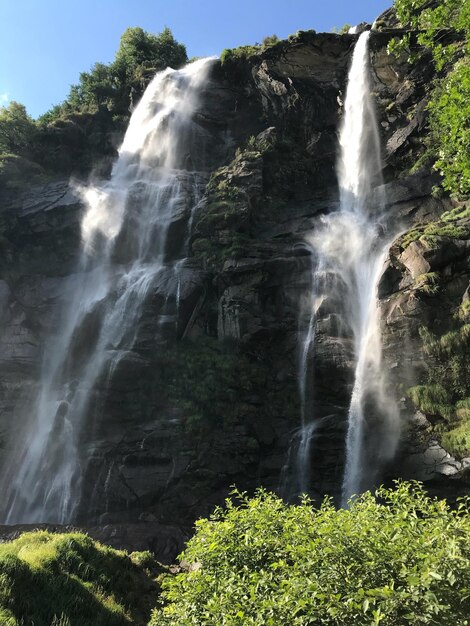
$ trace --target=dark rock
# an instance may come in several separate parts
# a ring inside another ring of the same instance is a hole
[[[166,257],[170,261],[182,256],[181,241],[190,241],[191,257],[175,267],[168,265],[154,281],[137,325],[134,349],[122,355],[110,380],[99,380],[81,445],[85,469],[79,517],[92,535],[117,547],[152,549],[161,560],[173,560],[194,520],[225,500],[233,484],[252,492],[258,485],[277,490],[292,438],[300,424],[298,384],[299,345],[311,317],[312,252],[305,240],[321,216],[337,209],[336,134],[342,113],[346,76],[357,35],[318,34],[309,30],[243,60],[214,65],[193,124],[201,150],[187,156],[198,177],[198,202],[192,216],[191,233],[185,231],[189,218],[182,206],[170,226],[171,235]],[[17,409],[36,386],[45,342],[57,325],[67,288],[73,284],[80,248],[81,197],[73,185],[57,180],[3,197],[0,276],[0,432],[8,450],[8,433],[18,429]],[[388,222],[399,232],[432,221],[452,205],[448,198],[433,198],[432,189],[440,177],[425,170],[408,175],[426,131],[426,96],[434,71],[425,54],[415,68],[386,54],[386,46],[399,27],[391,9],[377,19],[371,37],[373,84],[383,143],[387,146],[386,184],[376,192],[387,197]],[[443,239],[433,246],[416,241],[404,250],[399,239],[392,246],[379,289],[385,358],[397,397],[420,375],[419,326],[447,327],[468,286],[468,241]],[[326,419],[312,450],[313,494],[339,494],[344,466],[345,427],[353,380],[354,348],[347,319],[338,314],[338,301],[325,299],[318,308],[316,353],[309,380],[315,379],[317,397],[309,399],[317,417]],[[411,448],[403,448],[410,459],[408,475],[440,480],[457,466],[434,444]],[[87,142],[83,121],[77,120],[56,128],[57,141],[73,141],[75,156]],[[415,280],[432,270],[442,273],[440,298],[423,294]],[[125,263],[132,249],[133,211],[129,212],[114,262]],[[186,175],[180,181],[190,195],[196,174]],[[97,320],[90,316],[85,323],[87,334],[96,333]],[[411,410],[403,403],[403,422],[413,419]],[[401,475],[399,461],[389,471],[390,477]],[[77,335],[73,350],[80,351],[85,343]],[[116,140],[107,133],[107,146]]]

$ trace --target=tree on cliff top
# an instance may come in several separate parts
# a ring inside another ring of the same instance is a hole
[[[8,106],[0,108],[0,153],[7,153],[22,154],[30,145],[33,140],[36,131],[36,127],[33,120],[27,113],[25,106],[13,100]]]
[[[68,98],[60,105],[56,106],[38,119],[44,125],[52,122],[58,118],[78,112],[94,113],[99,110],[107,110],[113,114],[128,115],[132,94],[140,95],[151,78],[155,73],[168,67],[176,69],[187,63],[186,47],[182,44],[177,42],[169,28],[156,35],[148,32],[139,27],[131,27],[124,32],[114,61],[109,64],[97,63],[87,72],[82,72],[79,77],[79,82],[71,87]]]
[[[177,69],[187,62],[186,47],[175,40],[171,30],[167,27],[158,35],[151,34],[138,27],[127,28],[122,35],[117,53],[111,69],[120,82],[131,83],[139,79],[145,71],[154,73],[167,67]]]

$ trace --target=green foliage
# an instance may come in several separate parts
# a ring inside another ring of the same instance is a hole
[[[429,126],[430,131],[428,155],[437,155],[434,167],[443,175],[443,188],[458,195],[470,194],[470,65],[468,58],[470,51],[470,0],[444,0],[440,2],[430,2],[426,0],[395,0],[394,4],[399,19],[404,26],[418,31],[417,43],[431,50],[438,70],[448,69],[446,75],[436,82],[428,107],[430,114]],[[392,40],[389,46],[389,52],[398,55],[406,50],[409,54],[409,60],[413,61],[415,57],[410,52],[411,34],[407,34],[399,40]],[[462,34],[463,42],[450,42],[443,37],[444,30],[450,28]]]
[[[181,558],[193,565],[186,572],[164,578],[162,605],[154,612],[149,626],[180,626],[193,624],[199,626],[362,626],[399,626],[423,624],[445,626],[466,625],[470,611],[470,521],[468,502],[462,503],[458,510],[451,510],[445,502],[429,498],[418,484],[399,483],[394,490],[380,488],[375,496],[367,493],[351,501],[349,510],[336,509],[328,499],[316,510],[307,499],[299,506],[289,506],[273,495],[260,491],[251,499],[237,493],[238,503],[227,501],[227,510],[217,509],[211,518],[197,521],[195,534]]]
[[[177,69],[187,62],[186,47],[175,40],[170,29],[166,27],[158,36],[149,33],[138,27],[126,29],[121,38],[119,47],[114,61],[110,68],[120,84],[128,87],[139,85],[147,77],[168,66]]]
[[[155,599],[158,588],[141,566],[134,565],[126,553],[100,545],[87,536],[79,533],[55,534],[44,531],[36,531],[21,535],[18,539],[0,545],[0,624],[12,626],[106,626],[145,625],[150,613],[149,594]]]
[[[76,112],[94,113],[102,109],[113,113],[123,114],[128,113],[132,93],[140,94],[154,74],[168,66],[177,69],[187,62],[186,47],[175,40],[169,28],[165,28],[160,34],[154,35],[138,27],[127,28],[121,38],[119,47],[114,60],[111,64],[96,63],[89,72],[81,72],[78,84],[72,86],[68,98],[60,105],[56,106],[39,118],[39,123],[45,125]]]
[[[454,44],[446,45],[442,43],[440,33],[444,29],[452,28],[466,36],[466,45],[469,50],[470,42],[469,38],[470,30],[470,0],[445,0],[437,2],[429,2],[429,0],[395,0],[394,4],[398,18],[403,26],[419,31],[418,38],[418,43],[431,49],[440,70],[446,61],[451,60],[456,48]]]
[[[408,390],[408,395],[413,403],[428,415],[444,419],[444,423],[438,425],[437,431],[440,435],[443,446],[450,452],[459,457],[470,453],[470,363],[468,357],[470,342],[470,323],[466,322],[470,307],[464,301],[455,314],[456,323],[454,329],[440,336],[436,336],[424,327],[420,329],[423,352],[426,358],[425,384],[415,386]]]
[[[439,83],[429,104],[430,116],[431,141],[438,146],[438,158],[435,165],[443,177],[443,186],[446,190],[462,195],[470,193],[470,63],[467,59],[458,63],[450,74]]]
[[[221,62],[222,66],[228,62],[241,61],[239,60],[245,61],[254,55],[275,45],[282,41],[276,34],[264,37],[261,45],[257,43],[253,45],[246,45],[231,49],[224,49],[221,54]]]
[[[456,415],[458,419],[454,427],[442,433],[441,441],[445,449],[450,450],[457,456],[460,457],[466,456],[470,450],[470,396],[456,403]]]
[[[438,272],[429,272],[418,276],[415,280],[415,288],[420,292],[424,293],[428,295],[436,295],[439,291],[439,280],[440,278]]]
[[[114,155],[115,151],[109,139],[111,131],[124,129],[128,121],[131,105],[135,104],[155,72],[170,66],[177,69],[187,61],[185,46],[176,41],[168,27],[156,36],[139,28],[129,28],[124,32],[114,61],[109,64],[97,63],[87,72],[81,72],[77,85],[72,85],[65,101],[53,107],[35,122],[31,119],[23,105],[13,102],[7,107],[0,108],[0,186],[17,187],[31,181],[39,172],[54,175],[86,170],[101,157]]]
[[[243,62],[263,49],[260,45],[246,45],[231,49],[224,49],[222,52],[220,57],[222,66],[228,62],[238,61],[242,60]]]
[[[28,150],[34,140],[37,129],[32,119],[27,113],[25,106],[13,100],[7,107],[0,107],[0,153],[13,153],[17,155],[24,155]]]
[[[451,405],[451,393],[440,384],[429,384],[427,385],[420,385],[413,387],[408,390],[408,395],[414,404],[420,408],[425,414],[433,416],[441,416],[450,419],[453,414],[453,409]]]
[[[272,35],[268,36],[267,36],[263,39],[262,43],[262,47],[265,48],[269,47],[279,42],[280,41],[279,37],[275,34]]]

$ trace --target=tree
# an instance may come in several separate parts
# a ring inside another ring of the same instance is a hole
[[[120,82],[122,84],[132,85],[141,76],[144,69],[154,73],[169,66],[177,69],[187,62],[186,47],[175,40],[169,28],[165,28],[158,36],[149,33],[138,27],[126,29],[121,38],[119,48],[112,66],[112,71]]]
[[[27,113],[25,106],[13,100],[7,107],[0,107],[0,152],[7,153],[11,153],[24,155],[28,150],[34,138],[36,131],[36,127],[33,120]]]

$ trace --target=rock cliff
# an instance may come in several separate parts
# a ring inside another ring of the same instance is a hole
[[[162,532],[162,526],[190,527],[196,517],[206,514],[228,494],[231,485],[250,490],[259,485],[281,492],[288,479],[288,452],[292,436],[299,424],[298,363],[299,338],[309,321],[305,303],[311,284],[311,255],[303,242],[322,216],[339,206],[335,171],[338,122],[341,116],[347,71],[357,35],[318,34],[309,30],[255,54],[215,64],[196,118],[204,151],[190,155],[194,166],[205,172],[208,184],[193,217],[189,256],[176,281],[162,281],[152,292],[141,316],[135,348],[123,359],[108,386],[98,387],[82,442],[86,470],[78,523],[92,526],[137,524],[146,538]],[[4,194],[1,200],[0,325],[0,435],[6,459],[12,432],[20,428],[16,416],[37,383],[45,342],[56,326],[65,295],[64,282],[75,270],[80,246],[80,219],[83,207],[74,182],[56,180]],[[441,334],[451,328],[454,312],[468,295],[470,246],[468,216],[454,220],[457,231],[440,233],[430,244],[418,238],[404,246],[403,236],[391,248],[379,289],[386,366],[393,372],[391,391],[401,402],[404,427],[400,454],[383,479],[405,476],[428,480],[441,494],[465,491],[468,458],[449,455],[429,417],[417,414],[405,392],[424,375],[419,330],[424,325]],[[409,173],[420,154],[426,131],[427,88],[433,75],[432,63],[425,55],[413,66],[387,55],[387,43],[395,31],[387,28],[372,33],[371,46],[374,91],[383,142],[388,211],[403,234],[438,222],[442,213],[456,208],[455,202],[432,191],[439,178],[425,168]],[[344,462],[344,429],[352,382],[352,355],[338,339],[339,321],[326,305],[317,322],[316,385],[316,416],[328,418],[312,449],[312,494],[338,496]],[[177,322],[165,333],[157,333],[155,311],[163,300],[172,303]],[[430,274],[439,272],[439,291],[426,288]],[[127,534],[121,543],[133,544]]]

